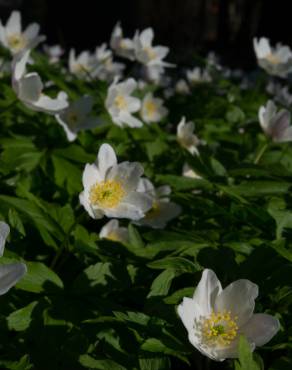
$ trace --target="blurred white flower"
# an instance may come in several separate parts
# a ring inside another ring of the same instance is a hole
[[[114,50],[117,55],[126,58],[130,60],[135,60],[134,45],[134,43],[132,39],[126,38],[123,37],[123,31],[121,27],[119,21],[114,28],[111,35],[110,43],[110,47]]]
[[[12,54],[16,54],[23,51],[27,49],[31,49],[37,46],[38,44],[46,39],[46,37],[42,35],[39,35],[39,26],[37,23],[33,23],[27,26],[27,27],[22,33],[21,20],[21,15],[19,11],[13,11],[10,16],[5,26],[0,22],[0,42],[5,48],[9,49]]]
[[[269,100],[265,106],[261,106],[258,113],[259,119],[260,124],[265,134],[273,140],[273,141],[278,143],[292,141],[292,136],[291,115],[289,111],[285,109],[281,109],[281,110],[277,112],[277,108],[273,101]]]
[[[179,94],[186,95],[190,93],[190,89],[187,83],[184,79],[182,79],[182,78],[178,80],[175,85],[175,92]]]
[[[129,239],[129,235],[128,230],[126,227],[120,227],[119,225],[119,221],[114,219],[112,220],[111,220],[103,226],[100,232],[99,237],[102,239],[107,239],[112,241],[116,241],[124,243],[127,243]]]
[[[90,96],[84,96],[72,102],[71,102],[67,108],[55,116],[58,122],[63,128],[69,141],[73,141],[76,139],[78,131],[94,128],[100,124],[100,119],[96,117],[92,117],[91,113],[93,105],[93,98]],[[67,94],[63,92],[59,93],[59,98],[62,93],[62,99],[68,100]]]
[[[141,103],[139,99],[130,95],[134,92],[133,91],[137,88],[137,83],[133,78],[129,78],[123,82],[118,83],[118,79],[115,79],[113,83],[109,87],[107,97],[105,103],[106,108],[111,116],[112,119],[115,124],[121,127],[127,126],[132,127],[141,127],[143,123],[131,114],[137,112],[141,109]]]
[[[27,271],[26,265],[23,263],[14,263],[12,264],[4,265],[0,265],[0,295],[4,294],[20,280]],[[0,224],[0,256],[1,258],[4,252],[5,243],[10,231],[9,225],[1,221]]]
[[[54,99],[42,93],[43,88],[43,84],[40,77],[36,72],[26,73],[26,65],[29,59],[30,51],[28,50],[23,53],[20,53],[14,56],[12,63],[12,85],[15,92],[17,96],[22,102],[25,105],[32,110],[44,112],[50,114],[55,114],[66,108],[68,105],[67,101],[61,98],[56,98]]]
[[[195,172],[186,162],[183,167],[182,174],[185,178],[186,177],[197,179],[202,179],[202,177]]]
[[[269,94],[273,95],[274,100],[287,107],[290,107],[292,104],[292,95],[289,91],[289,90],[288,86],[283,86],[279,83],[273,82],[275,81],[270,81],[267,86],[266,90]]]
[[[49,63],[53,64],[59,62],[61,57],[64,53],[64,49],[62,49],[60,45],[54,45],[50,46],[48,45],[44,45],[44,50],[47,55],[49,58]]]
[[[94,55],[92,55],[89,51],[85,51],[81,52],[77,57],[74,49],[71,49],[69,53],[69,62],[68,60],[69,67],[69,71],[80,79],[89,80],[92,78],[95,78],[97,69],[98,63]]]
[[[200,143],[200,141],[196,135],[194,135],[194,129],[195,127],[193,122],[186,122],[186,120],[184,116],[177,127],[177,139],[181,146],[188,150],[191,154],[194,154],[199,155],[199,153],[197,147]]]
[[[96,48],[95,55],[97,62],[96,76],[101,80],[106,81],[111,81],[116,77],[121,77],[124,69],[125,69],[125,65],[121,63],[114,62],[113,59],[112,50],[108,49],[106,44],[105,43],[100,46]]]
[[[143,99],[140,113],[142,118],[144,122],[149,123],[154,122],[158,122],[166,116],[168,112],[167,108],[164,107],[163,103],[164,103],[162,99],[158,98],[154,98],[153,94],[150,92],[148,93],[147,93]]]
[[[255,53],[259,64],[265,71],[272,75],[282,77],[286,77],[292,70],[292,53],[291,49],[287,46],[282,46],[279,42],[274,49],[270,45],[269,39],[263,37],[258,40],[256,37],[253,41]]]
[[[155,188],[151,181],[145,178],[139,180],[138,191],[148,194],[152,200],[152,206],[150,210],[145,214],[145,217],[135,222],[136,224],[148,226],[156,229],[160,229],[165,228],[166,224],[171,220],[176,217],[181,213],[181,207],[175,203],[170,201],[171,188],[168,186],[162,186]]]
[[[92,218],[98,219],[104,216],[115,218],[126,218],[136,220],[142,218],[151,207],[152,203],[151,197],[144,193],[137,191],[138,184],[143,172],[142,166],[136,162],[123,162],[118,164],[115,152],[111,146],[107,144],[103,144],[100,148],[95,164],[86,164],[83,174],[83,182],[84,190],[80,195],[80,202]]]
[[[261,346],[269,342],[279,329],[279,323],[277,319],[270,315],[266,314],[254,314],[255,300],[258,295],[258,286],[249,281],[244,279],[238,280],[230,284],[223,290],[221,284],[213,270],[205,269],[198,285],[192,298],[185,297],[182,302],[178,307],[178,313],[184,325],[188,332],[188,338],[191,344],[197,348],[201,353],[214,360],[222,361],[228,358],[234,358],[238,357],[238,345],[240,336],[244,335],[249,342],[251,350],[254,350],[256,346]]]
[[[187,70],[186,73],[187,78],[189,83],[192,85],[198,84],[201,83],[206,83],[211,82],[212,78],[207,69],[202,69],[198,67],[196,67],[191,70]]]

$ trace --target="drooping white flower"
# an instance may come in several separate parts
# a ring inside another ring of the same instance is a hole
[[[194,154],[198,155],[199,153],[197,147],[200,143],[200,141],[194,133],[194,129],[195,127],[193,122],[186,122],[186,120],[184,116],[177,127],[177,139],[181,146],[182,146],[186,149],[192,154]]]
[[[182,303],[178,307],[178,313],[184,325],[188,332],[188,338],[191,344],[197,348],[201,353],[214,360],[221,361],[227,358],[234,358],[238,357],[238,344],[240,336],[244,335],[247,339],[250,345],[251,350],[254,350],[256,346],[262,346],[272,339],[279,329],[279,323],[277,319],[270,315],[266,314],[254,314],[255,300],[258,295],[258,286],[250,281],[243,279],[235,281],[223,289],[215,273],[211,270],[206,268],[192,298],[184,298]]]
[[[110,43],[110,47],[114,50],[117,55],[126,58],[130,60],[135,60],[134,43],[132,39],[126,38],[123,37],[123,31],[119,22],[118,22],[114,28],[111,35]]]
[[[20,280],[27,271],[26,265],[23,263],[14,263],[12,264],[4,265],[0,265],[0,295],[4,294]],[[0,222],[0,257],[2,257],[4,251],[5,243],[10,231],[9,225],[4,222]]]
[[[139,99],[131,95],[137,87],[137,83],[133,78],[129,78],[123,82],[118,83],[118,81],[116,78],[113,82],[109,87],[105,105],[112,119],[115,124],[121,127],[127,126],[132,127],[141,127],[143,123],[131,114],[137,112],[141,109],[141,103]]]
[[[273,101],[269,100],[265,106],[261,106],[258,113],[259,119],[260,124],[265,134],[273,140],[273,141],[278,143],[292,141],[292,136],[291,115],[289,111],[285,109],[281,109],[281,110],[277,112],[277,108]]]
[[[19,53],[15,55],[12,64],[12,85],[15,92],[17,96],[22,102],[25,105],[31,109],[37,111],[45,112],[49,114],[55,114],[66,108],[68,105],[67,101],[61,98],[56,98],[54,99],[42,93],[43,88],[43,84],[40,77],[36,72],[26,73],[26,65],[29,59],[30,51],[28,50],[23,53]]]
[[[140,113],[142,118],[144,122],[149,123],[154,122],[158,122],[166,116],[168,112],[167,108],[164,107],[163,103],[164,103],[162,99],[158,98],[154,98],[153,94],[150,92],[144,96]]]
[[[115,218],[126,218],[136,220],[142,218],[151,207],[152,203],[151,197],[144,193],[137,191],[138,184],[143,172],[142,166],[136,162],[123,162],[118,164],[115,152],[111,146],[107,144],[103,144],[99,150],[97,158],[95,163],[86,165],[83,174],[83,184],[84,190],[80,195],[80,202],[92,218],[98,219],[104,216]]]
[[[102,239],[107,239],[112,241],[116,241],[124,243],[127,243],[129,239],[129,235],[128,230],[126,227],[120,227],[119,225],[119,221],[114,219],[112,220],[111,220],[103,226],[100,232],[99,237]]]
[[[22,33],[21,20],[21,15],[19,11],[13,11],[10,16],[5,26],[0,22],[0,41],[3,46],[9,50],[14,55],[25,50],[34,48],[41,42],[47,38],[43,35],[39,35],[39,26],[37,23],[33,23],[27,26],[27,27]]]
[[[93,98],[90,96],[84,96],[80,98],[69,104],[67,108],[55,116],[59,124],[63,127],[67,137],[69,141],[73,141],[76,139],[78,131],[94,128],[100,124],[100,120],[96,117],[91,116],[91,113],[93,105]],[[63,99],[68,100],[68,95],[63,92],[58,95],[63,94]]]
[[[49,59],[49,63],[53,64],[59,62],[61,57],[64,53],[64,49],[59,45],[54,45],[50,46],[48,45],[44,45],[44,50],[47,55],[48,55]]]
[[[190,84],[193,85],[201,83],[207,83],[212,81],[211,76],[208,71],[207,69],[202,69],[198,67],[196,67],[191,70],[187,70],[186,73],[187,78]]]
[[[190,89],[187,83],[184,79],[182,79],[182,78],[178,80],[175,85],[175,92],[179,94],[186,95],[190,93]]]
[[[121,63],[114,62],[113,59],[112,50],[108,49],[106,44],[105,43],[100,46],[96,48],[95,55],[95,57],[97,61],[96,75],[100,80],[107,81],[111,81],[115,78],[117,77],[121,77],[124,69],[125,65]]]
[[[74,49],[71,49],[69,53],[69,62],[68,60],[69,67],[69,71],[77,77],[81,79],[88,80],[92,79],[90,78],[95,78],[97,69],[98,63],[94,55],[92,55],[89,51],[85,51],[81,52],[77,57]]]
[[[202,179],[202,177],[198,174],[186,163],[185,163],[183,167],[182,174],[185,177],[187,177],[195,179]]]
[[[160,229],[165,227],[168,222],[179,215],[181,211],[181,207],[175,203],[170,201],[171,188],[168,185],[155,188],[151,181],[145,178],[142,178],[139,183],[138,187],[138,191],[148,194],[152,200],[152,206],[150,210],[145,214],[145,217],[135,222],[136,224],[141,225],[149,226],[153,228]]]
[[[266,90],[269,94],[273,95],[273,99],[283,105],[289,108],[292,104],[292,95],[289,91],[289,90],[288,86],[283,86],[279,83],[273,82],[275,81],[270,81],[267,86]]]
[[[269,39],[263,37],[259,39],[254,38],[253,42],[254,44],[254,48],[258,63],[265,71],[272,75],[282,77],[286,77],[292,70],[292,53],[291,49],[287,46],[282,46],[279,42],[274,49],[270,45]]]

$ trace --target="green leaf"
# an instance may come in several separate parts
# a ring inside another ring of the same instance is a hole
[[[170,368],[170,362],[168,358],[166,357],[158,357],[156,358],[140,358],[139,360],[140,370],[169,370]]]
[[[106,359],[103,360],[99,359],[100,360],[96,359],[86,354],[85,355],[81,355],[79,358],[79,362],[85,367],[88,369],[111,370],[129,370],[114,361]]]
[[[149,298],[155,296],[164,296],[168,294],[171,284],[172,280],[175,278],[176,274],[175,270],[171,268],[165,270],[160,274],[158,275],[152,283],[149,294],[148,294],[147,298]]]
[[[82,173],[81,169],[67,160],[57,156],[53,154],[52,159],[54,169],[54,173],[56,184],[61,187],[65,187],[69,194],[74,194],[78,193],[82,190],[82,186],[81,182],[82,178]]]
[[[163,259],[154,261],[147,264],[148,267],[155,269],[172,269],[179,273],[194,273],[198,271],[198,266],[197,266],[192,262],[185,258],[181,257],[168,257]]]
[[[34,309],[38,303],[38,301],[33,301],[28,305],[10,314],[7,318],[8,326],[10,330],[21,331],[22,331],[26,330],[29,326],[32,319],[31,315]]]
[[[144,243],[137,229],[130,223],[128,227],[129,235],[129,242],[133,247],[138,248],[144,248]]]
[[[252,354],[250,345],[246,338],[244,336],[240,336],[239,343],[238,352],[239,350],[239,360],[235,362],[235,369],[238,370],[261,370],[260,366],[257,363],[254,359]]]

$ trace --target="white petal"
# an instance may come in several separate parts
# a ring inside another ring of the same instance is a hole
[[[91,207],[89,201],[88,202],[88,197],[86,196],[86,192],[84,191],[79,194],[79,199],[80,203],[85,209],[88,213],[90,217],[94,218],[100,218],[103,216],[99,217],[96,217],[95,214],[95,213]]]
[[[12,63],[13,79],[15,80],[19,80],[25,74],[26,66],[27,63],[30,55],[30,50],[25,51],[25,52],[17,54],[13,59]]]
[[[119,221],[114,219],[112,220],[111,220],[103,226],[99,234],[99,237],[102,238],[107,238],[107,236],[115,230],[117,230],[119,226]]]
[[[0,295],[1,295],[5,294],[8,290],[18,282],[26,272],[27,270],[26,265],[22,263],[15,263],[17,264],[1,265],[0,268]]]
[[[143,30],[140,35],[140,39],[143,46],[144,47],[151,46],[154,35],[153,29],[151,28],[146,28],[148,29]]]
[[[49,114],[55,114],[63,110],[68,107],[68,102],[64,100],[56,99],[58,98],[53,99],[46,95],[41,95],[39,99],[35,102],[31,103],[31,108],[40,111],[45,112]]]
[[[144,171],[142,166],[139,163],[135,162],[123,162],[115,166],[111,167],[106,178],[115,180],[121,183],[126,192],[130,192],[132,190],[136,190],[138,185],[139,180]]]
[[[130,205],[135,207],[141,211],[141,213],[145,214],[147,211],[151,209],[152,205],[152,198],[147,195],[147,194],[136,192],[130,192],[123,201],[124,204]]]
[[[280,325],[278,319],[270,315],[266,314],[254,314],[248,322],[244,326],[240,328],[240,332],[246,336],[249,341],[253,342],[256,346],[260,346],[264,345],[271,340],[274,335],[279,331]]]
[[[102,145],[99,150],[96,163],[97,166],[101,176],[103,179],[107,176],[106,175],[108,172],[112,167],[117,165],[117,158],[114,149],[108,144],[102,144]]]
[[[25,102],[37,102],[40,97],[43,88],[43,84],[38,74],[34,72],[35,73],[30,73],[26,75],[19,81],[18,90],[18,95],[19,99]]]
[[[124,123],[130,127],[134,128],[137,127],[142,127],[143,125],[143,123],[138,119],[131,115],[130,113],[126,112],[121,112],[120,117],[119,115],[119,120]]]
[[[82,182],[85,189],[89,191],[92,186],[97,182],[103,181],[104,179],[104,177],[102,177],[100,172],[96,166],[95,164],[86,164],[86,165],[83,172],[82,178]]]
[[[29,25],[24,32],[24,36],[28,39],[35,39],[37,36],[39,32],[40,27],[39,24],[35,23],[33,23]]]
[[[117,208],[109,209],[105,209],[104,212],[107,217],[123,218],[127,218],[133,220],[137,220],[143,217],[145,215],[144,214],[140,209],[135,206],[131,205],[132,204],[121,203]]]
[[[4,222],[1,221],[0,224],[0,257],[3,256],[6,240],[10,232],[10,228],[8,224]]]
[[[201,309],[201,308],[193,299],[186,297],[184,297],[182,303],[178,306],[177,310],[178,314],[182,321],[185,327],[189,333],[193,332],[194,328],[195,320],[200,318],[200,317],[204,315],[204,313]]]
[[[7,34],[17,34],[21,33],[21,15],[19,11],[13,11],[10,16],[6,24],[6,30]]]

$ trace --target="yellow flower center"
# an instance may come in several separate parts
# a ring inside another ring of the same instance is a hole
[[[150,60],[153,60],[157,58],[157,54],[156,53],[153,49],[154,48],[149,47],[145,47],[144,50],[145,51],[147,55]]]
[[[114,100],[114,104],[116,105],[118,109],[123,110],[127,109],[127,107],[128,105],[126,100],[124,96],[122,95],[117,95]]]
[[[157,110],[156,105],[153,101],[149,100],[145,102],[145,108],[147,112],[150,117],[154,117],[153,116],[156,112]]]
[[[120,183],[114,180],[108,180],[97,183],[91,187],[89,197],[91,204],[104,208],[113,208],[117,207],[125,195],[125,191]]]
[[[267,55],[266,58],[269,62],[275,65],[281,63],[281,61],[279,57],[271,53]]]
[[[237,337],[238,327],[236,323],[238,317],[232,317],[230,311],[224,311],[216,313],[213,312],[208,318],[204,318],[202,324],[202,336],[204,341],[213,345],[217,344],[221,346],[227,346]]]
[[[120,239],[118,235],[114,232],[112,232],[108,234],[106,238],[107,239],[113,241],[120,241]]]
[[[21,50],[25,47],[27,43],[25,37],[21,34],[12,34],[7,37],[8,46],[9,44],[10,48],[16,51],[20,51]]]

